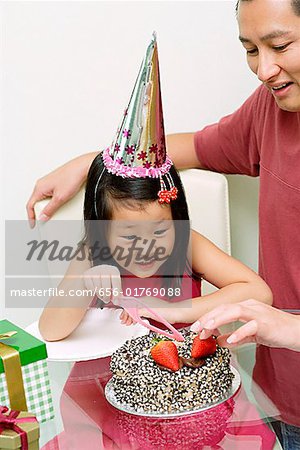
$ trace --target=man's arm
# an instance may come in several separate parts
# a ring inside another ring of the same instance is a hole
[[[171,134],[166,136],[167,146],[167,152],[170,157],[174,163],[177,169],[199,168],[203,168],[197,156],[194,144],[194,137],[195,133],[180,133],[176,134]]]

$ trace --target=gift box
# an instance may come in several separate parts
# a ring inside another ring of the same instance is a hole
[[[10,409],[22,411],[31,411],[37,418],[38,422],[42,422],[54,418],[54,411],[51,393],[50,383],[46,358],[47,358],[46,344],[7,320],[2,320],[0,323],[0,405],[10,405]]]
[[[34,415],[27,412],[22,412],[11,410],[10,412],[7,407],[0,407],[0,450],[9,449],[34,450],[39,450],[39,424]]]

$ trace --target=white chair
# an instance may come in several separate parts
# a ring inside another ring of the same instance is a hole
[[[229,254],[231,253],[230,234],[229,205],[228,190],[228,185],[226,177],[221,174],[199,169],[190,169],[179,172],[185,189],[191,220],[192,228],[207,237],[223,250]]]
[[[185,190],[190,213],[192,228],[208,238],[223,250],[229,254],[231,250],[230,243],[229,201],[228,198],[228,187],[227,180],[224,175],[207,171],[197,169],[181,170],[181,177]],[[80,220],[83,216],[83,208],[84,188],[76,196],[59,209],[53,217],[53,219],[60,220]],[[44,200],[36,204],[35,210],[37,217],[49,200]],[[203,294],[211,293],[215,288],[205,282],[203,284]],[[41,234],[44,236],[47,231],[47,227],[41,227]]]

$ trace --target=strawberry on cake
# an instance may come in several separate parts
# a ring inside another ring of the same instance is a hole
[[[216,403],[225,398],[231,388],[234,375],[230,368],[230,355],[228,349],[219,347],[213,337],[206,340],[200,340],[198,335],[190,331],[183,330],[184,342],[178,342],[167,340],[152,332],[146,336],[136,338],[128,341],[113,354],[111,360],[111,369],[113,376],[110,383],[112,385],[116,402],[133,410],[137,413],[152,413],[156,414],[173,413],[192,410]]]

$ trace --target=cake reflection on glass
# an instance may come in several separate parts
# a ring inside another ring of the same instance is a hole
[[[199,412],[182,416],[161,418],[140,416],[126,413],[122,411],[117,411],[117,423],[122,437],[130,442],[130,449],[141,450],[203,450],[204,445],[214,449],[222,440],[226,434],[226,430],[232,416],[235,405],[235,399],[232,398],[212,408]]]

